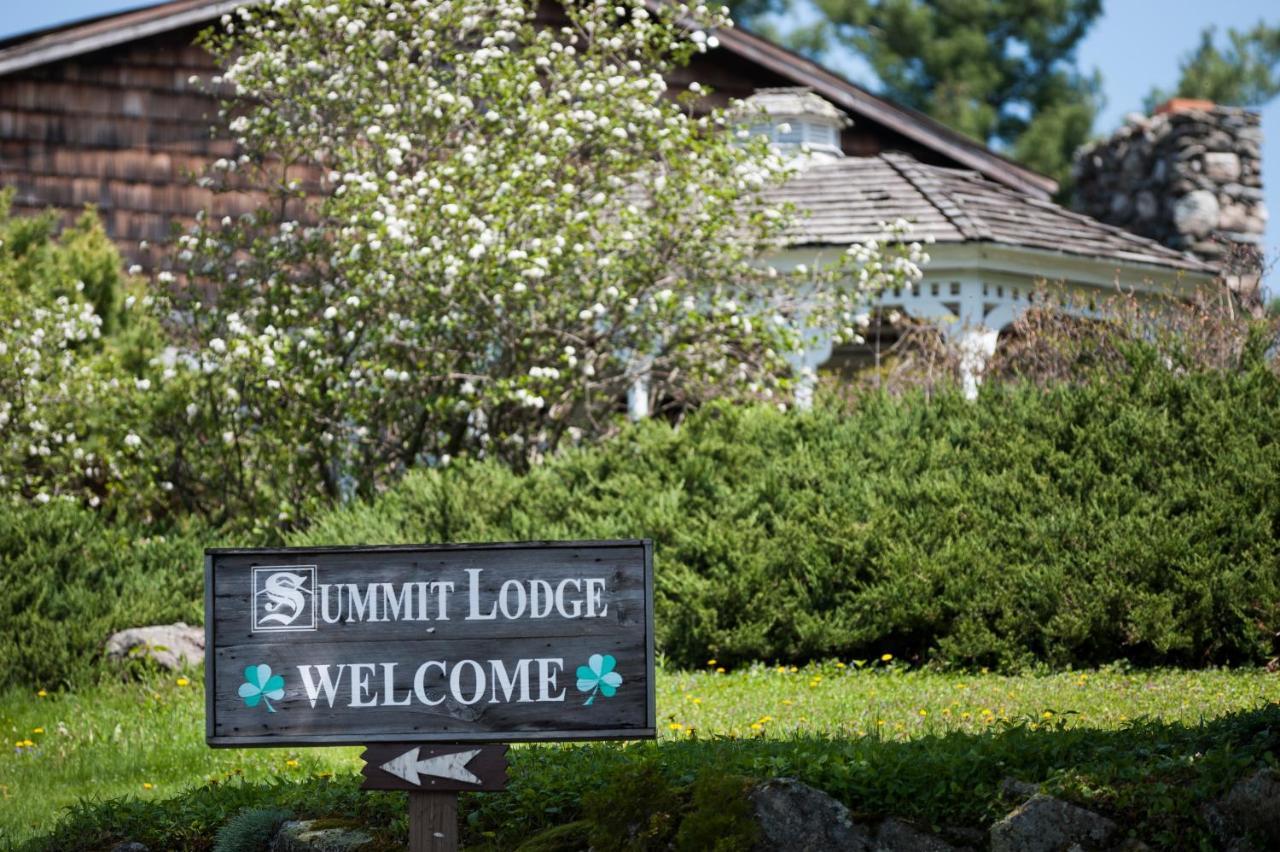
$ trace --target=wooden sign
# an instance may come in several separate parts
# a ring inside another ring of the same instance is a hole
[[[361,756],[364,763],[362,789],[425,791],[502,791],[507,787],[507,745],[460,745],[438,746],[407,743],[384,743],[368,746]]]
[[[652,546],[646,541],[328,548],[214,549],[206,551],[206,738],[211,747],[447,742],[451,743],[650,738],[655,735]]]

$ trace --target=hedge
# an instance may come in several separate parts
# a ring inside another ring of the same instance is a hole
[[[0,688],[15,686],[52,690],[92,680],[99,673],[104,644],[111,633],[132,626],[173,622],[202,623],[203,550],[205,537],[195,532],[160,534],[106,522],[96,513],[60,501],[44,505],[0,507]]]
[[[648,537],[655,541],[658,648],[673,665],[853,658],[892,653],[899,659],[959,667],[1091,666],[1123,659],[1139,665],[1259,664],[1276,657],[1280,622],[1280,379],[1264,364],[1235,372],[1175,373],[1149,358],[1124,375],[1047,389],[992,384],[973,403],[954,395],[860,398],[854,407],[830,403],[808,414],[713,405],[676,427],[644,423],[603,445],[567,452],[520,477],[493,461],[412,473],[380,498],[324,514],[290,544]],[[106,523],[85,509],[54,505],[0,508],[0,685],[46,686],[73,682],[92,672],[107,634],[126,625],[200,619],[200,548],[213,538],[201,532],[164,536]]]
[[[656,542],[656,617],[660,649],[674,665],[699,666],[712,656],[727,664],[880,655],[966,667],[1088,666],[1123,659],[1139,664],[1254,664],[1275,656],[1280,617],[1280,379],[1263,363],[1237,373],[1175,374],[1150,359],[1124,375],[1049,389],[992,385],[973,403],[954,395],[862,398],[853,409],[830,404],[808,414],[724,407],[704,409],[677,429],[649,422],[604,445],[569,453],[522,477],[485,462],[411,475],[380,499],[321,517],[296,543],[421,542],[573,538],[650,537]]]

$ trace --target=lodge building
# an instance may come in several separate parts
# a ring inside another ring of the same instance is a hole
[[[879,304],[934,324],[977,365],[994,350],[999,334],[1027,307],[1031,293],[1045,286],[1087,298],[1121,289],[1183,296],[1215,282],[1215,263],[1056,204],[1057,183],[922,114],[871,94],[821,65],[739,28],[717,33],[719,45],[672,74],[669,83],[678,89],[696,81],[713,89],[717,99],[748,98],[770,115],[775,140],[782,148],[809,146],[803,169],[777,193],[797,207],[800,217],[778,265],[810,263],[878,233],[878,223],[904,217],[914,224],[914,237],[934,240],[923,284],[910,293],[884,293]],[[253,211],[266,199],[254,190],[216,195],[195,180],[211,160],[237,154],[229,136],[211,131],[217,115],[217,99],[194,82],[218,74],[213,57],[192,42],[200,31],[242,3],[225,0],[173,0],[142,8],[31,33],[0,42],[0,186],[13,188],[15,213],[32,213],[54,207],[69,219],[92,204],[129,262],[151,268],[162,259],[164,243],[202,209],[220,217]],[[795,367],[805,373],[852,355],[820,341]],[[632,396],[632,414],[642,416],[649,407],[642,386]],[[540,13],[554,19],[556,9],[548,3]]]

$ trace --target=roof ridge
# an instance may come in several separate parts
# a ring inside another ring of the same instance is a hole
[[[925,173],[926,166],[914,158],[899,152],[884,152],[878,156],[889,164],[905,180],[932,206],[958,230],[966,240],[995,240],[992,232],[981,219],[970,214],[952,201],[945,193],[934,192],[935,187],[931,183]]]

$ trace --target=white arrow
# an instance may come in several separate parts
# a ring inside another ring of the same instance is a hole
[[[446,778],[478,785],[483,780],[464,768],[482,750],[478,749],[469,751],[449,753],[422,760],[418,760],[419,748],[416,747],[381,765],[381,769],[414,785],[421,785],[420,774]]]

